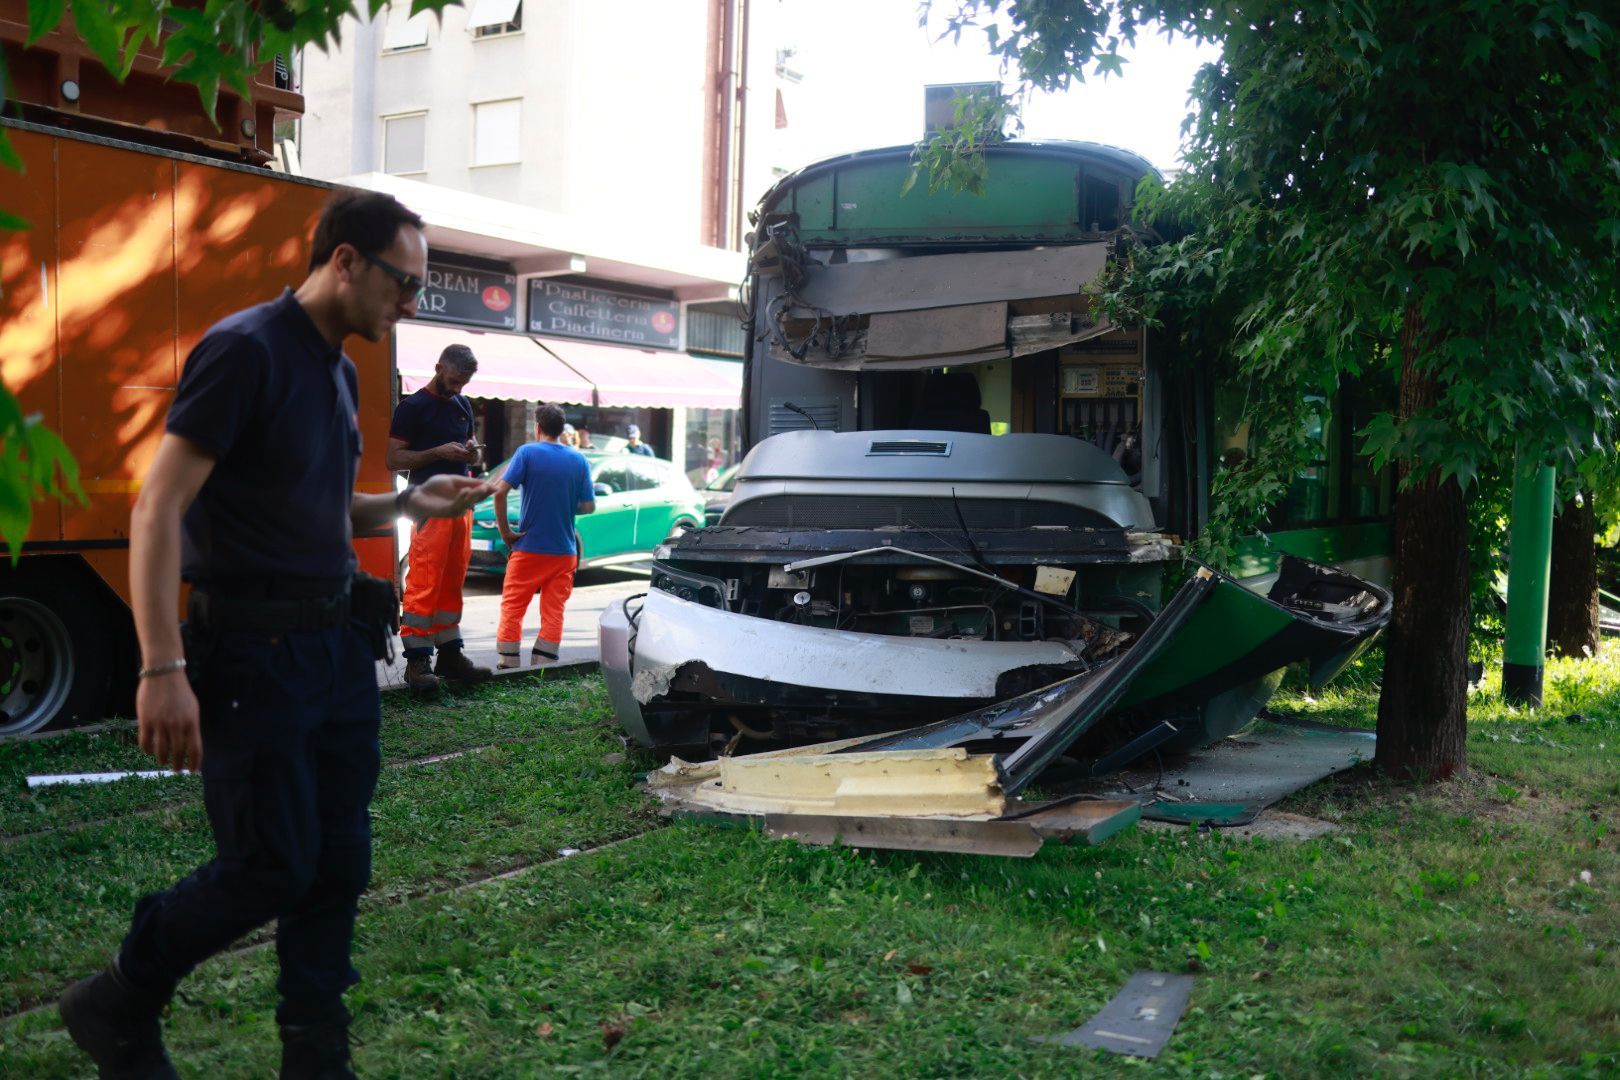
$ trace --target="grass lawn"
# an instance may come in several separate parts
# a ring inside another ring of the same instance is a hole
[[[1487,690],[1472,701],[1469,778],[1421,789],[1353,773],[1289,799],[1282,808],[1335,820],[1340,831],[1314,842],[1244,840],[1188,830],[1134,830],[1093,849],[1049,846],[1031,861],[807,848],[738,830],[658,823],[630,783],[640,762],[622,759],[600,682],[507,684],[426,705],[395,697],[385,702],[385,775],[377,800],[377,869],[358,933],[363,985],[350,994],[361,1075],[495,1077],[588,1073],[610,1076],[1074,1076],[1614,1076],[1620,1074],[1620,649],[1599,661],[1550,665],[1546,709],[1515,714]],[[141,765],[123,734],[0,747],[0,780],[14,793],[2,811],[0,1076],[88,1076],[49,1008],[17,1016],[104,960],[116,944],[135,896],[185,870],[208,849],[197,784],[187,779],[19,794],[23,773]],[[259,949],[213,959],[187,983],[166,1024],[183,1075],[274,1076],[274,955]],[[1152,1064],[1028,1041],[1078,1026],[1140,968],[1198,973],[1191,1008],[1163,1056]],[[1294,692],[1275,704],[1281,711],[1337,723],[1369,724],[1377,690],[1365,668],[1314,701]],[[625,842],[462,890],[452,886],[625,837]],[[410,763],[465,748],[483,748],[446,761]]]

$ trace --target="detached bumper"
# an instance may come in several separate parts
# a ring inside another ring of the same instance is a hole
[[[1006,697],[1004,677],[1019,670],[1060,668],[1081,663],[1080,646],[1062,642],[993,642],[894,637],[795,625],[727,612],[654,591],[648,594],[632,626],[621,604],[604,611],[599,624],[601,667],[618,718],[629,735],[644,746],[670,745],[649,728],[644,709],[668,695],[681,673],[697,670],[749,688],[753,704],[770,704],[773,697],[784,703],[810,695],[849,695],[864,699],[917,699],[938,704]]]

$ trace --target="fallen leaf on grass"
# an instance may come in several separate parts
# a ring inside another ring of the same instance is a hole
[[[553,1025],[549,1022],[544,1022],[537,1027],[536,1032],[541,1038],[549,1038],[553,1033]]]
[[[611,1050],[628,1034],[626,1028],[621,1024],[609,1022],[603,1022],[601,1028],[605,1048]]]
[[[1261,970],[1253,973],[1250,978],[1250,981],[1256,982],[1269,979],[1271,974],[1268,970]]]
[[[899,950],[889,950],[884,956],[882,961],[886,963],[893,960]]]
[[[931,974],[933,970],[932,966],[916,963],[908,963],[907,968],[908,973],[915,976],[925,976]]]

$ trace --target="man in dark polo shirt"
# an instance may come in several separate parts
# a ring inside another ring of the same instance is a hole
[[[344,190],[330,200],[316,228],[307,278],[297,291],[234,314],[207,331],[186,362],[163,437],[133,511],[130,556],[134,615],[142,652],[137,708],[140,746],[167,766],[200,769],[217,855],[175,886],[139,900],[125,941],[106,970],[69,988],[59,1004],[69,1032],[107,1077],[174,1077],[160,1034],[159,1015],[181,978],[207,957],[272,919],[276,919],[283,1077],[352,1077],[342,993],[359,979],[349,959],[357,902],[370,876],[369,803],[379,771],[379,704],[372,649],[350,603],[354,532],[385,528],[403,512],[418,518],[459,516],[493,489],[467,477],[441,476],[396,495],[354,493],[359,452],[356,369],[340,348],[350,334],[380,341],[400,318],[414,313],[427,263],[421,219],[387,195]],[[185,630],[175,617],[182,577],[193,584]]]
[[[412,534],[400,632],[406,662],[405,684],[415,691],[433,691],[441,678],[465,683],[490,677],[491,669],[474,664],[464,655],[461,628],[463,589],[471,551],[471,513],[455,519],[431,519],[417,525]],[[451,344],[441,352],[432,381],[398,403],[390,425],[386,464],[393,471],[409,471],[409,482],[419,484],[437,475],[467,475],[478,454],[473,435],[473,411],[462,392],[477,370],[477,360],[468,345]],[[439,659],[433,670],[428,667],[436,647]]]

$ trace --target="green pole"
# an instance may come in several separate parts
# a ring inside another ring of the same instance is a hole
[[[1542,699],[1555,487],[1555,468],[1520,459],[1515,472],[1510,530],[1507,620],[1503,676],[1503,697],[1511,702],[1539,707]]]

